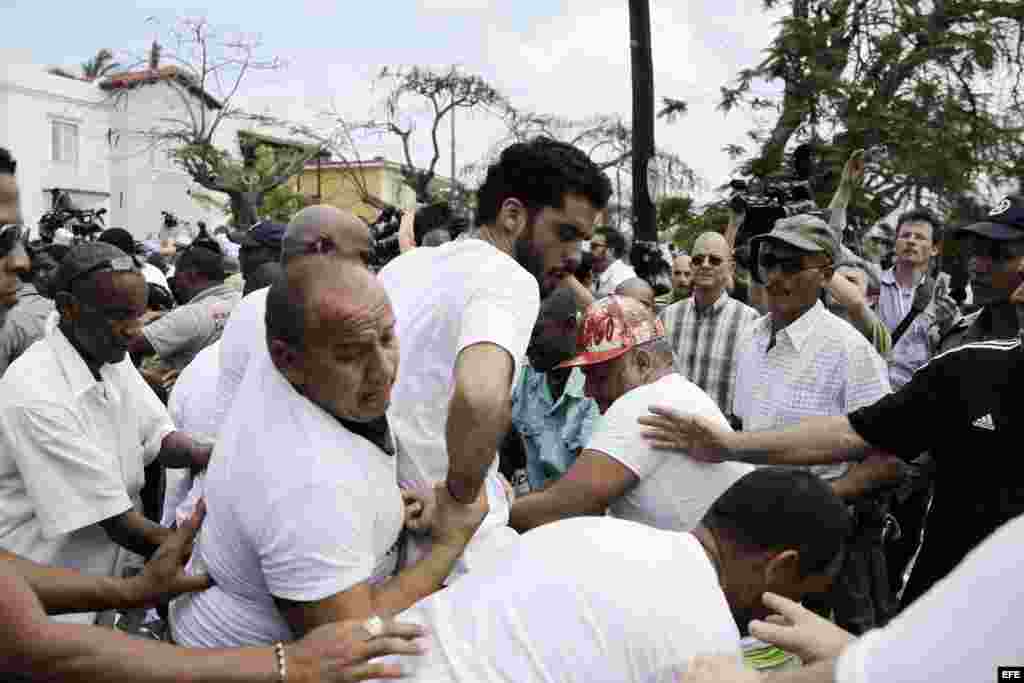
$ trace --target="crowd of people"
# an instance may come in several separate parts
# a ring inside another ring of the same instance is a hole
[[[598,167],[573,145],[540,138],[506,147],[479,187],[473,225],[434,205],[402,220],[401,254],[380,267],[368,222],[334,206],[306,206],[284,224],[266,221],[154,252],[117,227],[73,246],[33,242],[19,212],[16,160],[0,148],[0,630],[3,680],[118,681],[348,681],[403,677],[419,681],[783,681],[980,680],[1024,659],[1016,631],[1024,491],[1010,457],[1024,424],[1013,397],[1024,379],[1024,196],[1007,196],[983,221],[949,230],[935,213],[918,206],[851,246],[843,243],[847,207],[865,172],[860,153],[851,156],[829,211],[786,216],[738,249],[744,213],[672,256],[670,293],[636,275],[625,236],[604,222],[612,187]],[[955,242],[971,266],[966,299],[937,266],[943,246]]]

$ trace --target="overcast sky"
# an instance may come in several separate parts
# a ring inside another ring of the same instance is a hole
[[[260,35],[266,53],[287,61],[287,69],[252,79],[242,93],[251,108],[298,119],[330,107],[358,120],[370,116],[383,93],[370,91],[371,79],[383,65],[460,65],[498,86],[519,108],[574,117],[616,112],[628,118],[631,109],[627,0],[381,0],[377,2],[316,0],[264,3],[236,0],[212,0],[202,9],[160,2],[104,0],[100,3],[53,2],[0,0],[0,19],[7,50],[16,50],[35,63],[74,65],[92,56],[99,47],[110,47],[123,55],[142,53],[161,28],[173,25],[176,15],[204,16],[214,25]],[[657,124],[656,144],[680,155],[712,187],[727,180],[734,166],[721,149],[730,143],[744,144],[753,120],[743,111],[724,115],[716,109],[719,87],[733,78],[739,69],[757,64],[773,33],[774,16],[764,14],[760,0],[721,0],[698,2],[651,0],[656,95],[684,99],[691,105],[689,113],[673,125]],[[458,122],[458,165],[481,159],[501,133],[495,121],[478,117]],[[399,150],[391,143],[362,151],[364,157],[380,153],[397,160]],[[447,154],[439,171],[450,173]]]

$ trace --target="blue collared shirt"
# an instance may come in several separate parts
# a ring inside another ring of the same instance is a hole
[[[527,476],[531,490],[536,491],[565,474],[589,439],[599,412],[596,402],[584,396],[585,377],[577,367],[572,370],[560,397],[552,397],[546,375],[525,364],[513,389],[512,423],[521,434],[527,460]]]
[[[934,307],[931,306],[917,316],[892,348],[886,359],[888,363],[890,381],[894,390],[906,384],[917,370],[929,360],[932,354],[930,330],[935,323]],[[882,273],[880,294],[877,308],[879,316],[891,333],[897,328],[911,309],[917,287],[923,282],[923,278],[910,288],[904,288],[896,280],[893,267]]]

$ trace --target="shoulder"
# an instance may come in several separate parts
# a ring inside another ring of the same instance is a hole
[[[947,367],[964,363],[991,362],[1019,362],[1022,358],[1022,343],[1020,338],[1001,340],[992,340],[966,343],[942,352],[933,357],[928,365],[933,365]]]
[[[0,392],[6,405],[25,404],[35,401],[51,401],[61,404],[67,403],[70,398],[70,386],[64,377],[58,359],[51,346],[45,339],[38,343],[34,344],[11,364],[0,380]]]
[[[739,315],[748,322],[752,322],[760,317],[760,313],[754,308],[730,296],[726,302],[727,310]]]

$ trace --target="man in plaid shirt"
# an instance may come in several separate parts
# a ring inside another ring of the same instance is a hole
[[[699,236],[694,245],[691,257],[693,296],[666,307],[659,315],[676,355],[678,371],[706,392],[727,416],[731,415],[740,335],[744,328],[754,321],[759,315],[756,310],[729,296],[726,287],[733,270],[731,251],[725,238],[717,232],[706,232]]]

